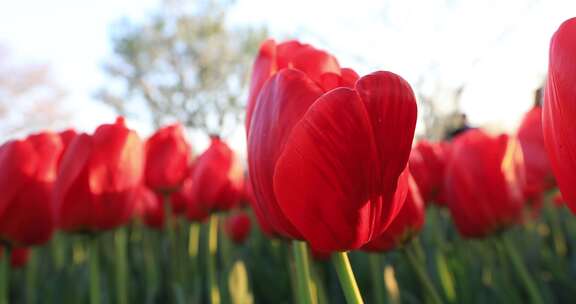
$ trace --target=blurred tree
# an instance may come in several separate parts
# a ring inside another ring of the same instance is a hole
[[[424,138],[432,140],[438,140],[447,139],[452,131],[461,128],[467,123],[465,119],[466,115],[460,111],[460,102],[462,93],[466,86],[465,80],[456,88],[446,86],[440,83],[437,78],[427,78],[428,74],[424,74],[414,86],[418,99],[419,105],[420,119],[424,127],[424,132],[420,135]],[[432,82],[432,90],[426,90],[426,81]]]
[[[106,103],[112,106],[121,114],[129,116],[135,115],[149,119],[157,127],[169,121],[177,120],[189,127],[203,130],[212,133],[218,133],[236,127],[243,112],[248,73],[259,44],[265,37],[266,29],[242,28],[229,28],[226,23],[226,11],[230,4],[230,1],[208,0],[189,1],[181,0],[164,0],[159,10],[151,17],[140,23],[134,23],[124,20],[115,25],[112,32],[113,55],[103,66],[105,72],[115,81],[97,92],[97,96]]]
[[[70,118],[69,114],[64,108],[62,102],[65,95],[63,88],[52,80],[49,67],[43,64],[22,64],[16,63],[14,58],[7,48],[0,46],[0,139],[11,138],[43,129],[59,126]]]

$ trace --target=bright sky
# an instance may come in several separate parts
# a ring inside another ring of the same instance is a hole
[[[466,82],[461,105],[473,124],[498,126],[505,130],[513,130],[521,116],[531,105],[533,91],[545,76],[549,38],[560,23],[576,13],[576,1],[542,0],[520,1],[488,0],[484,1],[440,0],[417,1],[413,0],[379,1],[294,0],[290,1],[237,0],[230,14],[230,24],[249,24],[266,25],[275,39],[296,38],[323,48],[336,55],[344,66],[352,67],[362,74],[377,70],[389,70],[404,76],[413,86],[423,79],[427,79],[419,88],[427,93],[440,96]],[[64,0],[20,0],[3,2],[0,6],[0,43],[8,46],[20,61],[49,62],[56,78],[68,91],[68,104],[75,113],[74,127],[89,131],[99,124],[113,119],[115,113],[92,98],[92,93],[101,84],[104,76],[100,69],[101,62],[110,53],[109,26],[121,17],[142,18],[158,4],[158,0],[114,0],[92,1]],[[151,128],[139,122],[132,122],[132,126],[147,135]],[[243,144],[241,136],[232,143],[240,150]]]

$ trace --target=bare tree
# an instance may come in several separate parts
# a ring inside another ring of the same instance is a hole
[[[70,117],[62,102],[65,95],[64,91],[60,85],[54,82],[51,76],[49,66],[42,64],[16,64],[13,57],[7,49],[0,46],[0,138],[4,139],[19,136],[42,129],[60,126],[63,121],[68,121]]]

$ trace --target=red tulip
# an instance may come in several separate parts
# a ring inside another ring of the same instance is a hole
[[[151,228],[158,229],[163,229],[165,221],[164,214],[164,209],[160,199],[157,194],[146,187],[142,186],[138,191],[135,208],[134,214],[143,220],[145,225]]]
[[[561,192],[556,192],[554,196],[553,197],[553,202],[554,206],[559,207],[560,207],[564,206],[565,202],[564,198],[562,196]]]
[[[353,70],[340,67],[336,58],[324,51],[316,49],[308,44],[303,44],[294,40],[278,44],[274,40],[270,39],[262,44],[253,66],[246,118],[246,129],[249,130],[251,121],[251,117],[261,90],[265,83],[269,79],[280,70],[288,68],[300,70],[306,74],[313,81],[325,91],[341,86],[352,87],[359,76]]]
[[[542,122],[545,145],[551,165],[559,187],[566,202],[573,212],[576,213],[576,190],[574,186],[576,181],[576,126],[573,122],[576,117],[576,56],[576,17],[566,21],[561,25],[552,38],[550,46],[548,73],[544,100]]]
[[[187,211],[189,208],[189,204],[191,204],[191,198],[189,194],[193,182],[192,179],[192,173],[195,167],[194,162],[190,167],[186,179],[182,183],[181,187],[175,192],[170,195],[170,200],[172,211],[174,215],[186,215]],[[207,215],[197,214],[193,212],[195,216],[191,216],[190,220],[197,221],[202,220],[209,215],[207,211],[205,214]]]
[[[226,219],[225,226],[225,230],[229,238],[235,243],[240,245],[244,243],[250,234],[251,228],[251,221],[248,215],[243,212],[240,212],[230,216]]]
[[[363,250],[380,252],[383,251],[389,251],[394,249],[401,245],[406,243],[414,237],[422,228],[424,224],[425,216],[424,202],[414,179],[410,178],[409,183],[409,192],[405,202],[398,214],[384,233],[375,239],[363,246]]]
[[[176,208],[181,208],[182,205],[184,209],[183,212],[190,221],[202,222],[207,219],[210,213],[206,206],[202,204],[196,200],[192,197],[193,185],[194,182],[190,176],[184,182],[180,190],[172,194],[171,198],[172,206],[179,206]]]
[[[462,134],[453,141],[451,149],[451,158],[446,169],[445,187],[447,203],[457,228],[462,235],[468,237],[483,237],[520,221],[523,213],[523,199],[522,192],[524,185],[524,169],[522,159],[522,153],[517,140],[506,135],[494,137],[488,135],[481,130],[475,129]]]
[[[410,85],[400,77],[390,72],[377,72],[361,78],[351,87],[349,81],[338,81],[341,86],[326,93],[328,87],[324,80],[330,78],[344,79],[335,59],[324,52],[305,46],[301,51],[298,47],[281,51],[282,44],[275,48],[277,72],[258,89],[253,76],[252,93],[259,96],[248,106],[248,164],[256,200],[254,207],[257,215],[266,219],[274,233],[290,238],[305,239],[317,251],[340,251],[358,248],[383,232],[397,213],[405,199],[407,191],[407,162],[413,137],[416,118],[416,104]],[[264,44],[254,67],[254,75],[260,75],[265,68],[260,62],[272,49],[269,41]],[[292,63],[281,65],[286,60]],[[290,45],[301,45],[290,41]]]
[[[58,134],[47,132],[32,135],[23,140],[9,141],[0,147],[0,239],[13,243],[23,245],[37,245],[45,243],[50,239],[55,228],[55,211],[52,199],[52,192],[57,170],[58,161],[63,149],[62,142]]]
[[[14,268],[20,268],[24,267],[27,263],[29,258],[30,253],[30,249],[25,247],[16,247],[11,250],[11,255],[10,259],[11,267]]]
[[[60,166],[60,164],[64,155],[64,153],[74,138],[78,135],[76,131],[72,129],[68,129],[66,130],[58,133],[62,142],[63,146],[62,152],[59,159],[58,164],[58,169]]]
[[[234,207],[239,203],[243,189],[243,171],[239,160],[228,146],[217,137],[213,137],[209,148],[197,159],[191,176],[192,182],[189,191],[190,198],[192,205],[199,204],[198,208],[203,208],[209,211],[222,211],[229,210]]]
[[[188,203],[188,199],[184,197],[183,193],[183,189],[189,189],[189,186],[185,186],[188,184],[186,183],[191,183],[191,179],[186,179],[182,184],[181,188],[177,191],[172,193],[170,196],[170,201],[173,215],[185,215],[187,211],[189,202]]]
[[[77,133],[75,130],[71,129],[67,129],[67,130],[60,132],[59,131],[59,136],[60,136],[63,143],[64,147],[68,147],[68,146],[72,140],[76,137]]]
[[[517,137],[522,148],[526,172],[526,186],[524,192],[525,197],[533,201],[541,201],[541,196],[543,192],[551,189],[554,185],[554,178],[550,166],[546,152],[542,129],[542,110],[540,106],[535,106],[525,115],[517,133]]]
[[[244,181],[244,185],[241,196],[240,202],[241,206],[248,206],[252,204],[255,199],[254,197],[254,193],[252,187],[252,185],[248,176],[245,176]]]
[[[250,189],[245,192],[245,198],[251,207],[255,214],[256,219],[259,227],[262,232],[267,236],[271,238],[280,237],[282,236],[276,232],[272,227],[272,226],[268,221],[267,217],[261,213],[262,211],[257,205],[257,203],[252,185],[249,174],[246,176],[245,189]]]
[[[61,229],[71,232],[80,231],[95,231],[115,228],[129,221],[133,215],[135,199],[143,177],[144,153],[142,143],[137,134],[126,127],[123,119],[119,118],[115,123],[102,125],[96,129],[94,135],[80,134],[73,139],[63,157],[61,164],[58,178],[55,185],[55,196]]]
[[[442,198],[442,192],[444,179],[445,159],[443,144],[439,143],[432,143],[422,140],[414,147],[412,149],[409,160],[409,165],[410,171],[419,189],[425,203],[433,202],[439,205],[444,205]]]
[[[27,263],[29,258],[30,253],[30,249],[26,247],[13,247],[10,251],[10,263],[12,268],[16,269],[24,267]],[[0,258],[4,258],[4,252],[3,247],[0,247]]]
[[[146,152],[146,158],[145,177],[147,186],[156,191],[165,192],[172,192],[178,190],[184,180],[187,176],[191,159],[191,149],[184,136],[183,127],[179,124],[174,124],[160,129],[148,139],[145,146]]]

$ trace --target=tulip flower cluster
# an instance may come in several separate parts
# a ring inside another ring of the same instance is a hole
[[[22,267],[28,258],[29,247],[43,245],[50,241],[56,231],[73,235],[86,235],[89,243],[95,244],[105,231],[117,230],[119,235],[124,227],[144,224],[152,229],[175,229],[167,226],[167,222],[175,225],[181,215],[197,223],[205,220],[211,213],[228,211],[238,207],[245,192],[243,170],[239,160],[227,145],[217,137],[213,137],[210,147],[195,160],[191,148],[185,139],[183,126],[176,124],[161,128],[147,140],[143,141],[136,132],[127,128],[123,118],[118,118],[115,123],[100,125],[93,134],[80,133],[70,130],[59,133],[45,132],[28,136],[26,139],[9,141],[0,147],[0,187],[4,192],[0,206],[0,237],[4,245],[3,249],[9,251],[13,267]],[[250,232],[250,218],[240,214],[230,218],[227,231],[234,243],[243,244]],[[100,280],[97,268],[90,280],[95,281],[90,293],[90,302],[100,302],[98,286]],[[99,248],[88,245],[90,255],[99,255]]]
[[[562,24],[551,40],[549,70],[544,99],[527,112],[515,134],[494,134],[481,128],[463,128],[452,139],[440,140],[414,139],[418,108],[410,83],[391,71],[376,71],[360,77],[353,69],[342,67],[334,55],[299,41],[264,41],[255,58],[246,109],[246,165],[219,135],[211,135],[209,147],[197,156],[185,135],[186,129],[178,123],[160,128],[146,140],[129,128],[122,117],[89,133],[48,131],[5,142],[0,149],[0,304],[15,302],[40,303],[320,303],[417,303],[483,303],[495,299],[504,303],[557,303],[576,298],[576,271],[572,269],[576,224],[566,207],[576,213],[576,193],[572,185],[576,178],[576,127],[571,121],[576,115],[576,18]]]

